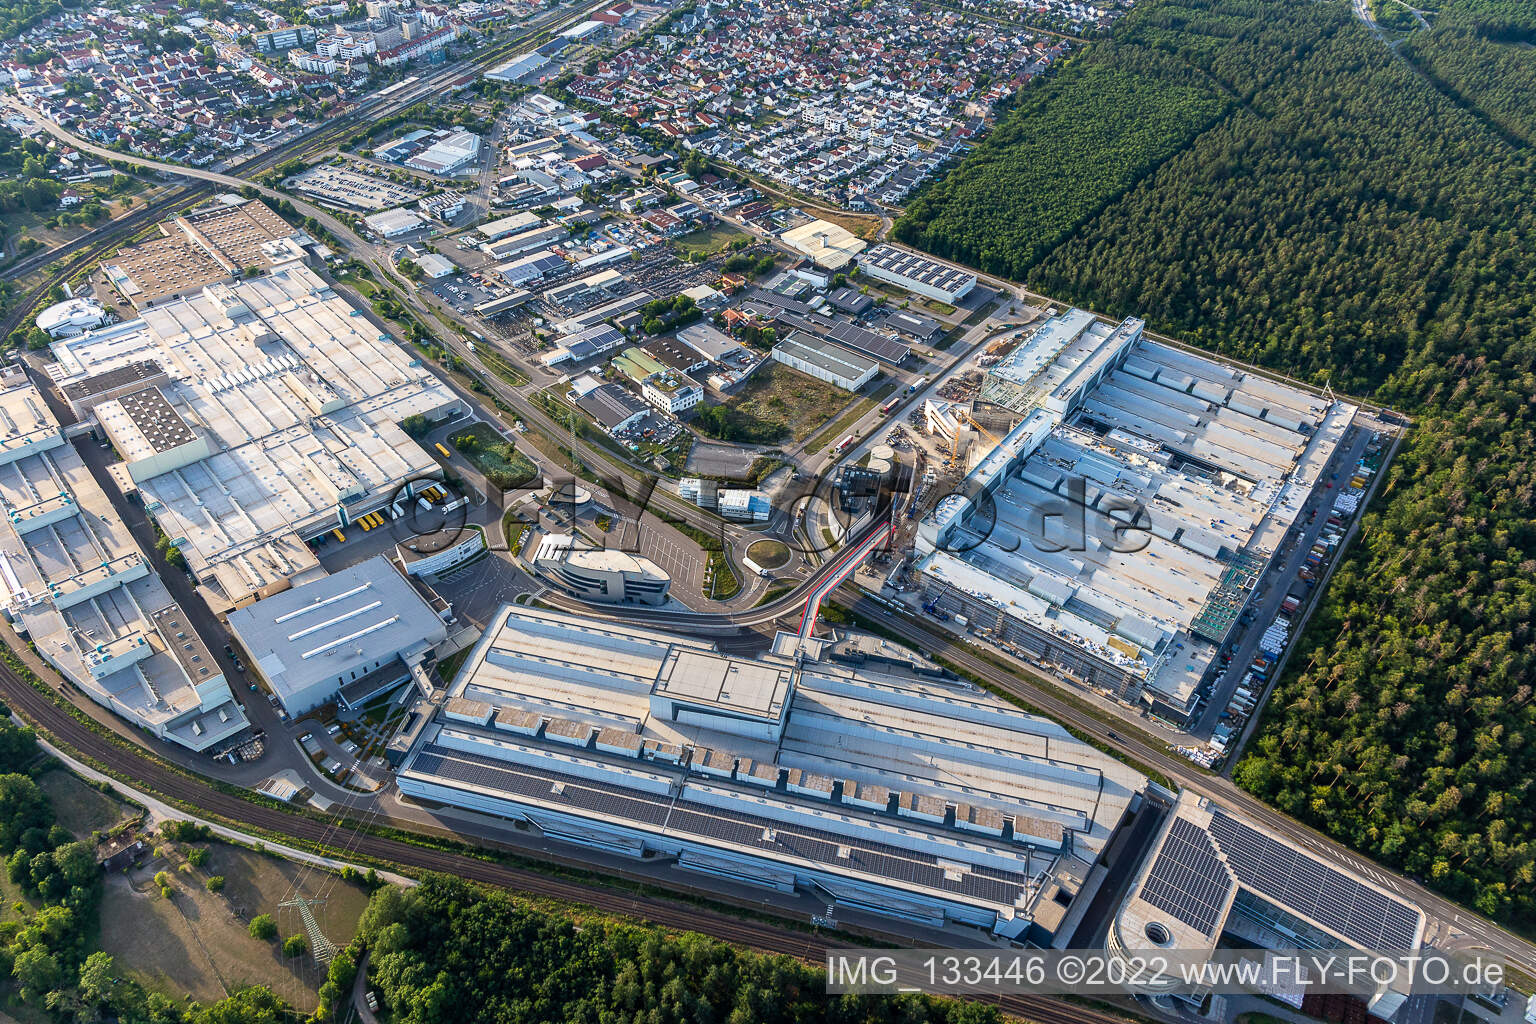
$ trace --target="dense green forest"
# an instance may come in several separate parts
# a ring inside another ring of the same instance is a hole
[[[1108,42],[1094,46],[1064,75],[1025,92],[1020,106],[968,160],[964,173],[914,203],[901,230],[904,239],[941,255],[1019,276],[1110,199],[1181,148],[1229,107],[1226,96],[1202,74],[1147,47]]]
[[[1402,42],[1402,53],[1448,95],[1512,139],[1524,144],[1536,143],[1536,42],[1536,5],[1525,0],[1448,0],[1438,5],[1429,31],[1415,31]]]
[[[1416,418],[1378,499],[1271,699],[1255,747],[1235,770],[1238,782],[1285,811],[1515,927],[1536,930],[1536,704],[1536,579],[1536,406],[1536,205],[1530,201],[1536,154],[1424,75],[1354,20],[1347,4],[1232,0],[1148,0],[1122,23],[1119,48],[1153,49],[1206,75],[1237,98],[1229,114],[1074,229],[1071,239],[1021,266],[1000,255],[981,261],[987,269],[1022,276],[1033,288],[1114,314],[1134,314],[1196,343],[1390,403]],[[996,168],[1016,163],[1056,163],[1060,141],[1001,131],[912,211],[899,233],[952,254],[976,252],[964,220],[974,203],[989,230],[1010,232],[993,251],[1035,251],[1028,221],[1016,213],[1032,201],[1006,191]],[[1066,65],[1057,77],[1058,102],[1096,112],[1091,60]],[[1515,27],[1533,8],[1524,1],[1476,8]],[[1530,118],[1536,91],[1509,98]]]
[[[674,937],[652,928],[585,919],[578,928],[570,918],[527,909],[502,892],[484,891],[456,877],[430,876],[410,891],[384,887],[373,895],[352,948],[368,948],[370,981],[395,1024],[433,1024],[464,1021],[465,1007],[473,1007],[477,1023],[634,1021],[649,1024],[775,1024],[786,1022],[857,1024],[988,1024],[1002,1020],[993,1008],[923,997],[827,996],[824,973],[791,959],[748,953],[692,933]]]

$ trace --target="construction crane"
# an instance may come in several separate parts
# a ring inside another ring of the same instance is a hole
[[[1001,444],[1001,439],[984,427],[964,408],[956,408],[955,415],[991,441],[994,447]]]

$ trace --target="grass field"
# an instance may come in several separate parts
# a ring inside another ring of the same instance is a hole
[[[37,781],[40,788],[50,797],[58,823],[79,839],[89,839],[96,830],[106,831],[123,821],[138,817],[138,812],[128,804],[91,786],[78,776],[64,768],[60,767],[45,772]]]
[[[892,393],[899,384],[895,379],[889,379],[879,385],[865,398],[859,401],[835,422],[821,431],[805,448],[805,455],[815,455],[848,431],[852,426],[874,406]]]
[[[452,435],[450,441],[454,447],[494,484],[506,489],[522,486],[536,478],[538,471],[533,462],[517,450],[488,424],[477,422],[466,429]]]
[[[712,586],[704,588],[706,595],[716,600],[725,601],[733,598],[742,590],[742,583],[731,566],[723,551],[710,551],[709,556],[709,564],[712,570]]]
[[[304,930],[295,909],[277,906],[293,892],[295,880],[303,880],[302,890],[311,897],[329,889],[325,903],[312,910],[325,936],[338,946],[350,941],[368,899],[362,889],[300,866],[237,847],[216,843],[209,845],[210,856],[205,868],[188,872],[177,869],[180,856],[154,860],[129,875],[108,875],[101,910],[101,947],[113,956],[120,971],[167,995],[210,1001],[246,984],[265,984],[297,1006],[310,1003],[325,973],[309,955],[286,962],[276,944],[251,938],[247,929],[250,918],[265,912],[275,917],[281,938]],[[176,895],[164,899],[150,880],[159,869],[172,872]],[[214,874],[227,879],[223,893],[208,893],[203,883]]]
[[[759,607],[777,600],[794,589],[795,581],[784,583],[775,583],[755,602],[754,607]]]
[[[335,276],[337,282],[351,287],[366,299],[370,299],[378,293],[380,289],[376,283],[349,272]]]
[[[528,378],[502,355],[494,350],[487,344],[476,345],[475,354],[486,368],[510,386],[519,387],[529,383]]]
[[[808,376],[780,363],[774,362],[759,369],[747,382],[729,406],[730,415],[760,424],[777,427],[780,439],[802,440],[826,422],[827,416],[848,402],[848,393],[831,384]]]
[[[734,241],[749,237],[727,223],[717,223],[716,225],[691,232],[676,239],[676,246],[685,253],[698,252],[708,256],[726,249]]]
[[[761,568],[768,570],[780,568],[788,562],[790,557],[790,551],[787,545],[780,541],[765,539],[754,542],[750,545],[746,555]]]

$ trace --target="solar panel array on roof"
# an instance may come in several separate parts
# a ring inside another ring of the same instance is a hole
[[[1317,859],[1296,850],[1219,811],[1213,817],[1209,830],[1244,887],[1315,921],[1364,949],[1381,951],[1414,949],[1419,914],[1415,909],[1368,886]]]
[[[158,363],[152,360],[143,360],[117,366],[70,383],[64,386],[63,391],[66,397],[73,399],[85,399],[124,387],[131,384],[156,377],[164,372]]]
[[[1232,887],[1230,876],[1219,858],[1209,835],[1183,818],[1175,818],[1141,892],[1141,898],[1209,937],[1214,935]]]
[[[663,793],[653,793],[545,768],[522,765],[427,742],[408,770],[501,793],[561,803],[574,812],[749,847],[768,857],[789,855],[804,858],[832,870],[852,870],[1009,905],[1028,894],[1031,882],[1027,872],[948,864],[933,855],[878,841],[753,814],[748,810],[712,805]],[[914,829],[911,821],[901,821],[900,828]]]
[[[130,418],[139,429],[156,452],[166,452],[195,440],[195,434],[157,388],[151,387],[123,396],[119,401]]]
[[[870,331],[848,322],[839,322],[826,333],[828,338],[850,348],[891,364],[899,364],[910,355],[910,345]]]
[[[975,278],[972,274],[917,254],[882,244],[874,246],[860,256],[859,261],[864,268],[879,268],[944,291],[962,291],[968,283],[974,283]]]

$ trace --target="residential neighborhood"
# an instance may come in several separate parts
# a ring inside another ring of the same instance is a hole
[[[899,204],[944,163],[966,151],[987,130],[997,105],[1071,50],[1067,40],[922,3],[902,4],[898,17],[841,0],[740,2],[712,0],[674,18],[666,29],[575,76],[568,87],[573,98],[618,124],[650,131],[667,142],[736,165],[788,187],[856,208]]]

